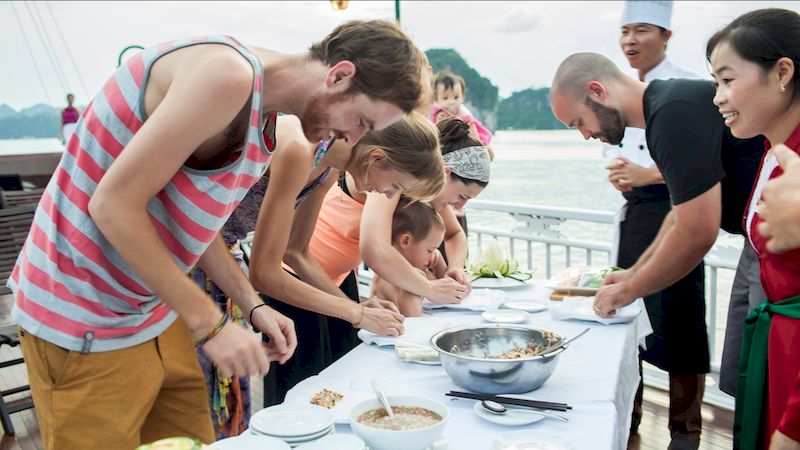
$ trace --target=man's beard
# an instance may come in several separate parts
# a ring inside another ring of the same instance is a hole
[[[318,94],[311,98],[304,112],[300,118],[301,124],[305,136],[310,142],[315,142],[328,137],[326,131],[332,131],[339,134],[338,130],[330,130],[330,106],[345,97],[346,93],[338,93],[334,94]]]
[[[604,137],[605,142],[612,145],[619,145],[624,137],[625,127],[620,114],[618,110],[603,105],[594,101],[587,95],[584,102],[595,114],[599,122],[600,132],[596,135],[591,136],[598,139]]]

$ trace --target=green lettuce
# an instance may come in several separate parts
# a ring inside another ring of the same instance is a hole
[[[605,277],[610,273],[623,270],[622,268],[615,266],[611,266],[581,275],[578,285],[579,287],[594,288],[599,288],[601,285]]]

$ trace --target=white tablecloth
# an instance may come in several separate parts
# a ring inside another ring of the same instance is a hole
[[[540,400],[569,403],[574,409],[562,414],[570,419],[568,423],[548,419],[522,427],[510,427],[493,424],[478,417],[472,410],[474,400],[454,399],[444,395],[451,390],[465,390],[452,382],[441,366],[426,366],[398,361],[393,348],[362,344],[322,372],[313,382],[318,383],[328,377],[333,380],[380,378],[391,384],[407,386],[411,393],[424,395],[441,401],[450,407],[451,417],[444,434],[451,450],[491,449],[494,438],[503,433],[524,429],[535,429],[558,434],[571,441],[576,450],[621,449],[626,447],[634,396],[639,383],[637,343],[642,333],[649,329],[649,322],[643,328],[638,319],[631,323],[607,325],[594,322],[570,320],[565,321],[553,320],[548,310],[533,315],[525,325],[552,330],[569,337],[588,327],[590,331],[574,343],[561,355],[554,373],[542,387],[525,395]],[[540,281],[521,289],[507,291],[512,300],[548,300],[549,292]],[[433,313],[435,318],[450,318],[458,322],[482,322],[479,312],[437,309]],[[337,425],[337,433],[351,433],[348,425]],[[306,380],[293,389],[301,389]]]

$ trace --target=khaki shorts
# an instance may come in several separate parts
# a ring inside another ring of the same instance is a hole
[[[172,436],[190,436],[207,443],[215,440],[211,419],[205,382],[189,332],[183,321],[179,319],[159,336],[142,344],[122,350],[84,354],[59,347],[19,329],[20,340],[42,439],[46,449],[68,450],[109,449],[131,450],[141,444]]]

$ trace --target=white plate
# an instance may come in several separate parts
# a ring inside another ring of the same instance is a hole
[[[494,311],[486,311],[481,314],[481,317],[488,322],[514,324],[526,322],[530,316],[528,312],[521,310],[498,310]]]
[[[521,281],[511,278],[506,277],[502,278],[486,277],[480,277],[471,282],[473,288],[497,288],[501,289],[506,288],[516,288],[526,286],[533,282],[533,278],[525,281]]]
[[[302,382],[287,393],[284,404],[301,405],[311,405],[310,402],[314,395],[324,389],[332,390],[342,395],[342,399],[336,402],[335,406],[329,409],[335,424],[349,424],[349,413],[351,408],[362,401],[375,397],[370,388],[369,380],[363,380],[314,376]]]
[[[304,444],[296,448],[298,450],[363,450],[365,447],[365,442],[360,438],[354,435],[337,434],[324,437],[312,443]]]
[[[263,409],[255,413],[250,420],[250,428],[259,433],[281,438],[293,438],[304,437],[317,434],[330,428],[333,423],[333,414],[324,408],[312,404],[302,405],[290,405],[282,404]]]
[[[318,441],[323,438],[334,435],[336,433],[335,426],[332,426],[326,429],[321,432],[306,436],[296,437],[292,438],[268,436],[257,431],[252,428],[248,428],[243,434],[246,434],[254,436],[268,437],[277,439],[287,444],[292,448],[308,443],[313,443]]]
[[[504,434],[494,439],[492,450],[574,450],[575,448],[570,442],[558,435],[550,433],[531,430],[522,430]]]
[[[546,310],[548,306],[545,302],[529,301],[509,301],[500,306],[503,308],[525,311],[530,313],[534,313]]]
[[[561,302],[560,306],[550,308],[552,318],[558,320],[572,319],[589,321],[593,321],[605,324],[627,323],[636,319],[640,314],[642,309],[637,302],[632,303],[624,307],[619,309],[615,315],[607,318],[599,317],[593,309],[594,297],[565,297]]]
[[[243,434],[243,435],[223,439],[212,444],[212,447],[216,450],[290,450],[291,447],[285,442],[273,437],[262,435]]]
[[[304,436],[296,437],[280,437],[284,442],[288,443],[293,447],[304,443],[315,442],[321,438],[332,434],[335,432],[333,423],[330,427],[317,433],[312,434]]]
[[[500,425],[515,426],[525,425],[537,422],[546,417],[534,411],[515,408],[509,408],[505,414],[495,414],[486,410],[482,405],[480,401],[475,401],[473,408],[474,412],[483,419]]]

